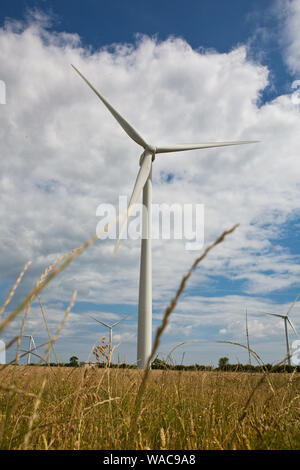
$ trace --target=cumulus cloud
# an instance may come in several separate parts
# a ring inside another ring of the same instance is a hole
[[[278,0],[277,5],[278,16],[280,17],[282,24],[282,42],[284,46],[284,58],[292,73],[296,74],[300,74],[300,4],[299,0]]]
[[[190,290],[210,285],[214,275],[241,282],[241,292],[256,295],[290,287],[298,283],[299,259],[280,244],[280,235],[286,222],[297,213],[299,196],[299,107],[287,93],[261,106],[261,93],[268,84],[269,69],[248,57],[246,46],[240,46],[228,53],[194,50],[183,39],[171,38],[163,41],[140,35],[134,44],[119,44],[93,51],[83,47],[78,36],[54,32],[44,18],[34,17],[25,24],[10,22],[0,29],[1,78],[7,85],[7,105],[1,105],[0,126],[2,149],[0,185],[1,189],[1,279],[3,296],[28,259],[33,262],[22,283],[16,301],[32,286],[44,268],[61,255],[80,245],[95,233],[97,223],[96,210],[100,203],[117,203],[119,195],[130,195],[136,177],[141,149],[130,140],[97,98],[71,68],[72,62],[140,133],[148,141],[155,145],[190,142],[259,139],[259,144],[157,156],[153,168],[153,197],[155,203],[203,203],[205,207],[205,244],[238,221],[241,225],[237,232],[211,253],[191,279]],[[81,306],[71,319],[70,332],[86,331],[88,308],[84,308],[84,303],[94,306],[115,305],[116,315],[121,315],[117,305],[136,307],[138,291],[139,241],[127,240],[122,243],[117,257],[112,257],[113,242],[99,240],[54,281],[42,295],[53,319],[58,318],[50,301],[61,302],[60,314],[74,289],[78,289],[77,303]],[[185,251],[184,242],[174,240],[153,241],[153,293],[155,310],[158,316],[176,288],[183,273],[193,262],[196,253]],[[177,313],[184,307],[184,337],[196,333],[201,322],[219,331],[231,331],[224,316],[215,314],[221,301],[237,322],[241,311],[235,305],[244,298],[224,294],[220,299],[214,298],[215,306],[208,318],[200,311],[198,321],[193,313],[195,298],[185,297]],[[136,318],[124,333],[126,341],[136,334]],[[91,348],[88,335],[84,335],[85,349]],[[252,331],[260,333],[259,325]],[[135,356],[133,342],[130,351]],[[170,327],[168,335],[175,334]]]

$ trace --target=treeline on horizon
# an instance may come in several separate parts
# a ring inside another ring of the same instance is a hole
[[[284,364],[279,365],[265,364],[255,366],[251,364],[232,364],[228,363],[217,367],[197,364],[190,365],[178,364],[171,364],[157,358],[151,363],[151,369],[154,370],[195,371],[207,371],[240,372],[260,372],[263,370],[274,373],[280,373],[287,372],[285,373],[300,372],[300,366],[295,366]],[[104,362],[94,363],[75,363],[73,361],[68,363],[53,363],[55,362],[41,364],[37,363],[31,363],[30,366],[39,366],[43,367],[47,366],[54,367],[88,367],[90,366],[98,368],[104,368],[137,369],[136,364],[118,363],[112,363],[108,364]]]
[[[151,367],[152,369],[169,370],[201,371],[212,371],[245,372],[261,372],[263,369],[272,372],[286,372],[290,373],[295,371],[300,373],[300,366],[294,366],[285,364],[277,365],[267,364],[259,365],[255,366],[250,364],[240,364],[242,363],[234,364],[226,363],[217,367],[201,365],[197,364],[191,365],[176,364],[176,365],[167,363],[164,361],[157,358],[152,362]]]

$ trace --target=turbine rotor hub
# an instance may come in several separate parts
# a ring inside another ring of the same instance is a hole
[[[156,147],[155,147],[151,145],[147,145],[147,148],[144,150],[148,150],[150,153],[155,154],[156,152]]]

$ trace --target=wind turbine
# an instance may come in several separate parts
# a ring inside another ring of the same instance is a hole
[[[110,349],[111,351],[112,343],[112,329],[120,323],[127,318],[128,318],[129,315],[127,315],[120,320],[111,325],[109,325],[91,316],[89,316],[97,322],[108,328],[110,331],[109,341]]]
[[[0,364],[6,364],[6,346],[4,341],[0,339]]]
[[[284,320],[285,333],[286,343],[287,353],[288,365],[291,365],[290,354],[289,342],[288,335],[287,323],[289,323],[289,324],[296,335],[298,336],[298,334],[294,326],[288,316],[294,306],[300,295],[299,293],[296,298],[292,303],[289,309],[288,310],[286,315],[275,314],[266,312],[261,312],[272,316],[273,316],[281,318]]]
[[[31,351],[36,349],[36,347],[34,339],[32,335],[23,335],[23,337],[25,337],[29,338],[29,346],[27,360],[27,364],[28,366],[31,362]],[[31,347],[34,346],[33,348]]]
[[[227,146],[254,143],[258,141],[244,141],[185,144],[170,146],[154,146],[146,142],[139,134],[108,102],[94,87],[74,65],[72,67],[93,91],[107,108],[130,138],[144,149],[140,157],[139,163],[140,167],[128,207],[126,221],[130,212],[143,190],[142,236],[141,246],[140,269],[138,314],[137,364],[140,369],[146,368],[148,360],[151,354],[152,346],[152,268],[151,245],[151,230],[152,214],[151,210],[152,198],[152,163],[155,159],[156,154],[182,151]],[[120,232],[115,248],[114,254],[118,248],[125,224],[124,224]]]
[[[246,309],[246,332],[247,344],[249,360],[249,364],[251,365],[251,358],[250,349],[249,340],[248,323],[248,318],[247,307]]]

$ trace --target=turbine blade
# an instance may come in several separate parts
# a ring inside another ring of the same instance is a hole
[[[187,144],[183,144],[172,146],[166,146],[156,147],[156,149],[155,153],[165,153],[182,151],[189,150],[208,148],[219,147],[224,146],[241,145],[245,144],[256,143],[260,141],[234,141],[232,142],[221,142],[209,143]]]
[[[114,327],[120,323],[127,318],[128,318],[129,315],[128,315],[124,317],[123,318],[112,325],[112,327]]]
[[[75,66],[71,64],[73,68],[79,75],[95,93],[111,113],[126,133],[130,137],[138,144],[145,148],[149,148],[148,144],[144,140],[132,126],[113,108],[108,102],[93,86],[83,75]]]
[[[286,317],[283,315],[270,313],[268,312],[262,312],[262,313],[277,317],[284,318]]]
[[[115,246],[114,251],[114,256],[116,253],[118,248],[123,234],[127,224],[128,218],[133,207],[137,201],[145,184],[147,180],[151,170],[152,160],[152,154],[146,151],[143,159],[141,165],[139,172],[137,176],[135,184],[128,207],[125,220],[119,234],[119,237]]]
[[[292,303],[288,310],[288,311],[286,315],[287,316],[288,316],[294,306],[298,299],[300,295],[300,293],[299,293],[296,298]]]
[[[287,320],[289,323],[291,327],[296,335],[297,336],[299,336],[295,327],[292,322],[291,322],[289,318],[287,318]]]
[[[103,322],[91,316],[89,317],[95,320],[95,321],[108,328],[110,328],[110,326]]]

